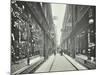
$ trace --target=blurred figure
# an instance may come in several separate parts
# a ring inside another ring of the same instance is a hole
[[[27,64],[30,65],[30,58],[28,56],[27,60]]]
[[[56,55],[56,50],[54,50],[54,55]]]
[[[63,55],[63,50],[62,48],[60,52],[61,56]]]

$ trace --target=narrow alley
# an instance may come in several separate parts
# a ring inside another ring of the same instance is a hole
[[[11,3],[11,73],[12,75],[23,74],[28,74],[46,72],[74,71],[85,70],[95,69],[96,67],[96,22],[95,18],[96,18],[95,12],[96,10],[95,6],[83,5],[66,4],[56,3],[36,2],[20,1],[12,0]]]

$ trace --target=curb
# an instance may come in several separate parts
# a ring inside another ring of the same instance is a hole
[[[72,58],[65,54],[62,55],[76,68],[76,70],[86,70],[88,69],[76,61]]]
[[[20,69],[17,71],[13,73],[12,74],[12,75],[16,75],[28,73],[31,71],[44,61],[44,58],[39,59],[41,60],[36,61],[36,62],[26,66],[25,67]]]

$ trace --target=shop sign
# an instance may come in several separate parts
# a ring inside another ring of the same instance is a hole
[[[27,40],[27,32],[23,32],[21,38],[22,42],[23,41]]]
[[[89,47],[92,47],[96,45],[93,43],[89,43]]]

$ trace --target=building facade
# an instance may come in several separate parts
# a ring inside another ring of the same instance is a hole
[[[37,55],[44,56],[46,58],[52,53],[52,49],[49,48],[52,48],[53,44],[51,43],[54,43],[54,38],[52,38],[51,33],[51,29],[52,31],[54,30],[52,26],[53,25],[52,14],[50,9],[51,9],[49,4],[44,4],[40,5],[42,4],[39,2],[31,2],[17,1],[13,2],[12,0],[11,5],[11,52],[12,60],[10,61],[14,62],[21,59],[26,58]],[[50,11],[48,12],[46,11],[44,12],[45,9],[47,9]],[[48,18],[46,15],[44,14],[48,14]],[[55,33],[52,34],[55,35]],[[45,7],[43,6],[45,5]]]
[[[89,59],[91,60],[93,58],[94,60],[92,61],[95,61],[96,45],[96,37],[95,39],[96,35],[96,20],[95,16],[96,17],[95,13],[96,8],[95,6],[79,5],[66,5],[66,9],[65,16],[63,24],[62,32],[62,36],[63,36],[65,37],[61,39],[62,43],[61,41],[62,49],[63,47],[66,53],[74,58],[78,55],[80,55],[78,54],[84,55]],[[71,15],[71,19],[70,20],[69,15]],[[67,27],[70,26],[71,27],[70,28]],[[65,28],[69,28],[68,29],[67,29]],[[70,9],[70,13],[69,11]],[[70,25],[69,24],[70,22]]]

